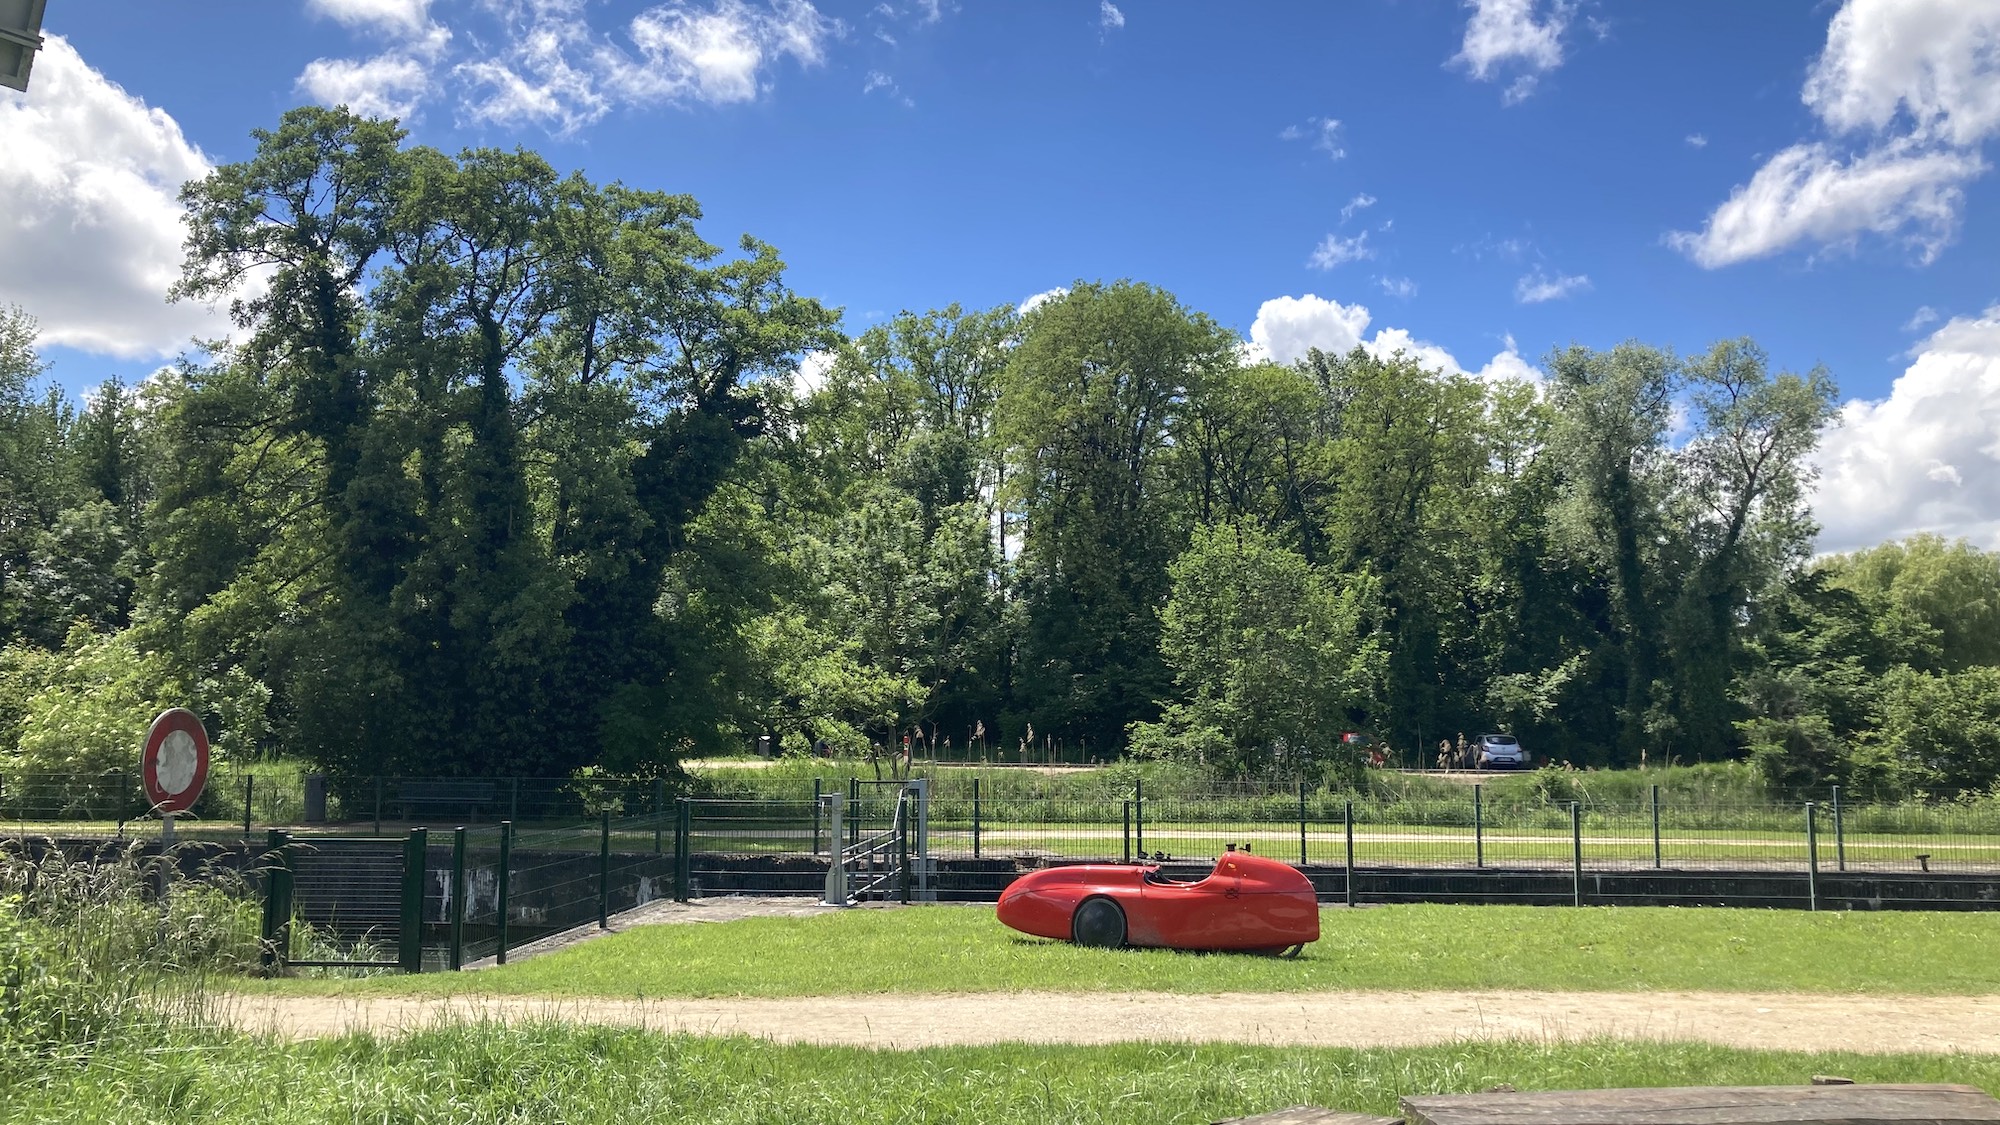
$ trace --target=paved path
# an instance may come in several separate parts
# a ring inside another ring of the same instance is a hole
[[[893,1048],[1010,1042],[1097,1044],[1131,1041],[1174,1041],[1346,1047],[1419,1045],[1473,1039],[1573,1040],[1605,1037],[1707,1042],[1731,1046],[1812,1051],[2000,1053],[2000,997],[1903,997],[1720,993],[1546,993],[1496,992],[1331,992],[1279,994],[1037,993],[943,994],[762,999],[642,1000],[461,997],[447,999],[240,996],[224,1001],[226,1017],[243,1029],[296,1037],[324,1036],[352,1030],[405,1031],[456,1019],[563,1020],[708,1035],[748,1035],[777,1041]]]

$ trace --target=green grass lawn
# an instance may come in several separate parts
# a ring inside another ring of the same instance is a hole
[[[1790,1054],[1687,1045],[1611,1042],[1556,1046],[1503,1042],[1376,1050],[1144,1045],[1085,1048],[1006,1046],[893,1052],[779,1045],[744,1039],[703,1039],[600,1028],[470,1026],[442,1028],[391,1041],[358,1036],[305,1044],[275,1044],[242,1037],[188,1033],[150,1052],[134,1047],[100,1052],[88,1062],[1,1073],[0,1119],[40,1124],[210,1121],[218,1125],[385,1121],[425,1125],[466,1122],[628,1122],[1049,1123],[1196,1123],[1306,1103],[1392,1116],[1403,1094],[1475,1092],[1503,1081],[1524,1090],[1650,1085],[1802,1084],[1818,1072],[1877,1082],[1957,1082],[2000,1091],[2000,1058],[1969,1056]]]
[[[642,927],[506,967],[472,973],[339,980],[295,980],[245,985],[291,992],[520,994],[669,997],[774,996],[1012,990],[1217,992],[1352,989],[1711,990],[1963,994],[2000,994],[2000,963],[1988,954],[2000,940],[2000,915],[1938,912],[1820,913],[1713,908],[1594,908],[1410,905],[1323,912],[1322,939],[1296,960],[1150,950],[1103,951],[1025,937],[998,924],[991,908],[946,906],[836,912],[805,918],[765,917],[725,923]]]

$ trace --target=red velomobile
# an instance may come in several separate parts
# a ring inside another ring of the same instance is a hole
[[[1137,946],[1211,951],[1293,952],[1320,937],[1318,901],[1308,879],[1289,864],[1234,850],[1220,858],[1210,876],[1190,883],[1163,878],[1157,865],[1091,864],[1053,867],[1024,874],[1007,887],[999,900],[998,918],[1004,924],[1028,934],[1102,947]]]

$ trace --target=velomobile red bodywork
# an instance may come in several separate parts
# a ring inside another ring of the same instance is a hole
[[[1285,863],[1244,852],[1229,852],[1220,858],[1209,876],[1189,883],[1161,877],[1158,865],[1091,864],[1053,867],[1024,874],[1007,887],[998,902],[999,921],[1023,933],[1092,945],[1275,952],[1319,939],[1319,913],[1315,892],[1305,875]]]

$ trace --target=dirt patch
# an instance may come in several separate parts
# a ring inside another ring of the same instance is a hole
[[[1133,1041],[1227,1042],[1285,1046],[1407,1046],[1481,1039],[1571,1041],[1606,1037],[1804,1051],[2000,1053],[2000,997],[1903,997],[1712,993],[1546,993],[1494,991],[1463,993],[1405,992],[1234,993],[1196,996],[1152,993],[1022,993],[849,996],[779,999],[634,1000],[461,997],[430,999],[402,998],[234,997],[223,1006],[226,1018],[242,1029],[291,1037],[319,1037],[357,1030],[396,1033],[462,1020],[517,1022],[548,1020],[637,1027],[702,1035],[745,1035],[785,1042],[892,1048],[1017,1042],[1085,1045]]]

